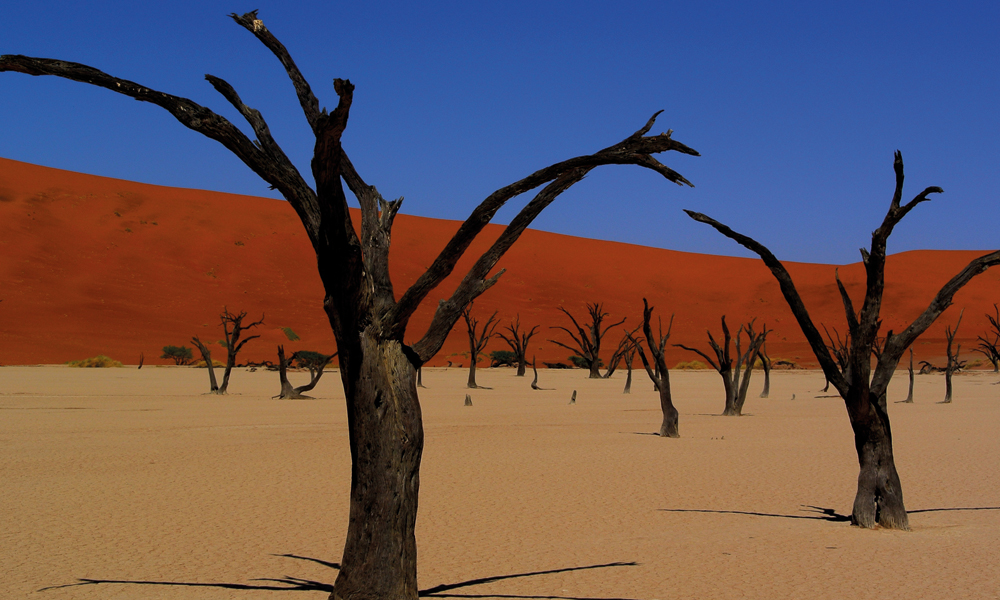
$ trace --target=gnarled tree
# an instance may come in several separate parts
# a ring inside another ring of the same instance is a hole
[[[959,362],[959,357],[961,349],[960,343],[955,347],[954,341],[964,313],[964,309],[960,314],[957,322],[953,329],[950,325],[946,327],[947,351],[947,365],[945,370],[946,392],[943,403],[952,403],[953,383],[952,378],[954,373],[964,367],[964,362]]]
[[[629,335],[634,347],[638,353],[645,369],[659,395],[663,417],[658,435],[662,437],[679,438],[679,413],[673,405],[669,379],[669,372],[665,364],[664,350],[671,334],[673,318],[672,314],[666,335],[662,330],[662,321],[659,322],[658,335],[654,336],[651,327],[650,322],[653,309],[644,297],[643,327],[644,339],[637,339],[631,332]],[[642,340],[646,343],[650,351],[651,358],[647,358],[641,344]]]
[[[504,328],[509,332],[509,336],[504,334],[502,330],[496,334],[505,341],[514,353],[517,364],[517,369],[516,376],[523,377],[526,372],[526,353],[530,339],[536,335],[538,330],[537,325],[526,331],[521,330],[519,320],[519,313],[513,322],[509,324]]]
[[[227,360],[223,376],[223,380],[216,393],[226,395],[231,372],[236,363],[237,354],[248,341],[261,337],[258,334],[241,339],[243,332],[263,324],[264,316],[258,321],[243,325],[243,319],[247,316],[247,312],[231,313],[226,307],[220,316],[221,322],[224,329],[225,338],[224,342],[227,350]]]
[[[556,340],[549,341],[569,350],[581,357],[584,366],[589,369],[589,378],[594,379],[602,378],[599,372],[601,362],[599,354],[602,340],[608,330],[623,323],[626,319],[608,325],[602,329],[602,324],[609,314],[603,310],[603,303],[587,303],[590,321],[585,328],[580,325],[570,312],[563,307],[558,308],[570,318],[576,332],[562,326],[556,326],[550,328],[564,330],[572,339],[575,346],[571,346]]]
[[[325,368],[336,355],[324,355],[320,353],[311,351],[299,351],[294,353],[286,360],[283,346],[279,345],[277,350],[279,361],[278,360],[279,379],[281,388],[279,394],[274,398],[285,399],[310,399],[303,393],[314,389],[324,372]],[[290,363],[294,363],[297,368],[307,368],[310,374],[310,383],[293,388],[287,377],[287,369]]]
[[[985,314],[990,323],[990,330],[984,335],[977,336],[978,345],[973,351],[983,354],[989,360],[993,367],[995,373],[1000,371],[1000,309],[997,304],[994,304],[994,315]]]
[[[540,169],[490,194],[472,212],[417,281],[400,295],[394,293],[388,266],[391,227],[403,200],[387,201],[359,175],[341,144],[353,99],[354,84],[341,78],[332,83],[339,100],[332,112],[321,109],[318,99],[285,47],[253,12],[231,17],[274,53],[290,78],[306,121],[316,137],[311,165],[315,187],[310,186],[273,138],[261,113],[246,105],[229,83],[210,75],[205,78],[247,121],[257,139],[252,139],[223,117],[189,99],[167,94],[75,62],[10,55],[0,57],[0,71],[57,76],[105,88],[163,108],[187,127],[221,143],[286,198],[299,217],[316,254],[319,273],[325,291],[324,304],[338,347],[340,372],[345,391],[352,464],[350,511],[344,554],[331,598],[417,599],[415,524],[423,433],[416,383],[416,369],[437,353],[465,306],[496,283],[502,271],[491,275],[494,266],[540,212],[599,165],[626,164],[647,168],[680,185],[691,183],[653,156],[670,150],[697,156],[697,152],[671,138],[672,131],[648,136],[658,113],[627,138],[592,154],[574,157]],[[402,342],[411,317],[424,300],[446,278],[498,210],[512,198],[538,188],[537,193],[510,222],[492,245],[477,259],[450,296],[437,303],[428,331],[410,347]],[[355,229],[344,189],[344,183],[360,204],[360,235]]]
[[[723,342],[721,346],[708,330],[709,343],[715,355],[715,359],[699,349],[679,344],[673,345],[688,351],[694,352],[705,359],[722,376],[725,392],[725,406],[723,416],[741,416],[753,369],[768,332],[765,326],[759,333],[754,328],[754,321],[740,327],[735,338],[735,360],[731,354],[730,349],[733,340],[723,315],[721,319]],[[746,333],[748,343],[745,352],[742,347],[742,335]]]
[[[770,382],[770,373],[772,365],[772,362],[766,350],[766,342],[761,345],[759,356],[763,372],[764,380],[763,388],[759,398],[769,398]]]
[[[889,209],[881,225],[873,232],[870,250],[861,251],[867,279],[866,292],[860,312],[855,311],[853,302],[838,277],[838,287],[845,310],[850,335],[849,354],[846,369],[838,365],[813,322],[786,268],[766,247],[749,237],[734,231],[725,225],[700,213],[685,211],[695,220],[706,224],[760,256],[777,280],[783,294],[825,374],[844,400],[854,434],[860,469],[857,491],[852,511],[852,524],[870,528],[880,525],[888,528],[909,529],[900,481],[894,464],[891,429],[886,402],[886,390],[901,356],[917,337],[924,332],[951,303],[955,293],[977,275],[1000,262],[1000,251],[989,253],[972,261],[939,291],[926,310],[898,335],[888,331],[873,373],[872,356],[881,324],[880,315],[883,294],[887,239],[901,219],[918,204],[928,200],[928,194],[943,192],[940,187],[928,187],[906,204],[901,204],[904,176],[902,156],[897,150],[894,162],[896,185]]]
[[[619,343],[608,362],[607,368],[602,378],[608,379],[612,376],[628,352],[634,345],[629,334],[635,334],[641,327],[641,325],[630,332],[626,330],[623,335]]]
[[[467,387],[474,389],[479,387],[476,381],[476,371],[479,358],[489,341],[493,337],[495,328],[498,324],[496,310],[479,328],[479,320],[472,316],[472,302],[460,312],[466,324],[470,347],[470,366]]]

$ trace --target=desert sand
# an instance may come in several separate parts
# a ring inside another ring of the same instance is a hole
[[[818,371],[775,372],[769,399],[757,399],[762,379],[756,374],[744,417],[722,417],[721,382],[715,372],[671,372],[682,438],[665,440],[652,435],[660,423],[657,397],[644,373],[636,372],[632,395],[622,395],[623,371],[608,380],[587,380],[582,370],[542,371],[540,383],[550,391],[533,391],[509,369],[480,369],[472,407],[464,407],[466,370],[425,369],[421,393],[426,435],[418,525],[419,585],[427,597],[494,598],[996,598],[1000,592],[1000,501],[995,483],[1000,479],[1000,387],[993,373],[977,372],[956,376],[955,403],[942,406],[943,376],[918,376],[914,404],[891,404],[896,456],[913,532],[861,530],[847,524],[858,467],[842,400],[820,392],[824,379]],[[209,396],[204,369],[147,366],[142,369],[77,369],[61,366],[0,368],[0,572],[4,573],[3,597],[50,599],[120,598],[209,599],[325,598],[336,574],[347,523],[350,462],[342,388],[335,370],[322,379],[312,400],[278,401],[276,373],[234,371],[230,396]],[[905,397],[906,376],[901,373],[890,386],[890,401]],[[579,391],[576,405],[567,404],[573,390]],[[293,384],[307,376],[293,372]]]
[[[150,185],[63,171],[0,158],[0,364],[60,363],[103,354],[134,364],[142,352],[148,364],[170,364],[160,357],[163,345],[190,346],[191,335],[214,341],[223,338],[218,316],[224,307],[266,319],[259,338],[246,346],[239,360],[276,360],[276,345],[332,353],[336,346],[322,305],[323,295],[314,256],[301,224],[288,204],[279,200]],[[602,302],[615,321],[625,316],[630,327],[640,324],[644,296],[665,320],[675,313],[673,342],[707,348],[705,330],[719,331],[719,318],[725,314],[731,326],[754,318],[775,332],[767,338],[770,355],[808,366],[816,363],[771,274],[760,260],[695,254],[527,230],[497,266],[507,270],[498,284],[476,301],[475,313],[486,316],[496,309],[503,325],[519,314],[522,325],[541,328],[529,350],[540,362],[567,362],[567,353],[547,339],[570,340],[551,326],[571,326],[559,306],[581,316],[586,302]],[[939,288],[971,260],[993,248],[978,251],[912,251],[889,256],[882,316],[884,330],[900,331],[927,307]],[[1000,269],[990,269],[957,293],[954,304],[914,345],[917,359],[942,365],[945,352],[944,330],[966,309],[958,337],[967,359],[978,335],[985,334],[1000,285]],[[395,221],[390,269],[397,297],[428,267],[460,222],[401,214]],[[788,262],[788,267],[816,323],[846,332],[845,316],[834,278],[837,266]],[[448,279],[426,301],[410,322],[405,340],[412,343],[424,334],[439,299],[448,297],[477,256],[501,233],[501,226],[489,225]],[[468,341],[460,323],[430,365],[468,364]],[[856,263],[839,267],[840,275],[859,307],[864,292],[863,265]],[[667,358],[669,366],[696,357],[671,346]],[[302,339],[292,344],[281,331],[288,326]],[[616,345],[623,333],[616,327],[607,345]]]

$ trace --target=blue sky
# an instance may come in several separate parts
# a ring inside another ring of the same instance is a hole
[[[533,227],[554,232],[695,252],[746,256],[735,244],[683,215],[682,207],[702,211],[765,243],[782,259],[840,264],[858,261],[858,251],[884,216],[893,190],[892,152],[901,149],[907,169],[906,200],[932,184],[946,191],[909,215],[890,240],[890,252],[924,248],[993,250],[1000,246],[997,224],[1000,213],[1000,4],[985,2],[629,2],[553,2],[291,3],[175,2],[165,5],[130,2],[40,2],[10,2],[0,26],[0,53],[34,55],[86,63],[119,77],[203,103],[241,126],[242,120],[202,77],[206,72],[230,81],[248,104],[262,111],[279,143],[306,175],[313,142],[290,85],[275,58],[226,14],[256,9],[268,28],[286,44],[325,107],[337,104],[330,80],[347,77],[358,87],[344,144],[362,175],[387,197],[405,196],[403,213],[461,220],[490,192],[552,162],[598,150],[626,137],[662,108],[654,133],[673,128],[675,138],[699,150],[703,156],[660,155],[697,186],[683,189],[637,167],[610,167],[594,172],[543,213]],[[219,145],[181,126],[162,109],[80,83],[8,73],[0,75],[0,156],[65,169],[157,184],[272,196],[263,182]],[[497,216],[504,223],[527,198]]]

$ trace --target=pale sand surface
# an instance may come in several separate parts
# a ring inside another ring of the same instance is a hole
[[[420,589],[442,586],[432,597],[573,598],[996,598],[1000,593],[1000,435],[1000,389],[992,372],[956,376],[956,402],[942,406],[943,376],[918,376],[915,405],[891,404],[897,462],[914,531],[862,531],[821,511],[847,515],[853,498],[857,466],[850,427],[840,398],[822,397],[823,376],[816,372],[776,372],[770,399],[757,399],[762,380],[756,375],[744,418],[721,417],[721,382],[714,372],[671,372],[682,439],[655,438],[660,419],[658,401],[645,374],[637,372],[631,396],[621,394],[625,374],[590,382],[582,371],[542,371],[540,384],[556,390],[534,392],[509,369],[479,370],[479,382],[494,389],[471,391],[474,407],[464,407],[466,370],[427,369],[421,394],[426,434],[418,526]],[[342,391],[335,371],[319,384],[316,400],[272,401],[278,385],[276,373],[235,371],[229,397],[201,395],[208,382],[203,369],[148,367],[94,370],[59,367],[5,367],[0,377],[0,597],[52,599],[105,598],[325,598],[340,558],[347,521],[350,462]],[[905,396],[905,371],[892,382],[892,400]],[[573,388],[579,391],[577,405],[567,404]],[[117,582],[74,585],[85,579]]]

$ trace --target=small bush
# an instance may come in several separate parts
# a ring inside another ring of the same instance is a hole
[[[175,365],[188,365],[193,359],[192,349],[184,346],[178,347],[169,345],[163,347],[163,353],[160,358],[174,360]]]
[[[573,355],[567,358],[574,367],[584,369],[589,369],[590,365],[584,357],[577,355]],[[603,367],[604,363],[602,359],[598,359],[598,367]]]
[[[282,327],[281,329],[286,336],[290,341],[299,341],[301,338],[289,327]]]
[[[706,369],[708,368],[706,364],[702,362],[697,360],[686,362],[680,362],[676,364],[673,368],[676,370],[695,370]]]
[[[490,352],[491,367],[508,366],[513,366],[516,361],[516,355],[513,351],[507,350],[498,350]]]
[[[206,361],[202,359],[193,364],[194,367],[199,368],[207,368]],[[226,364],[216,359],[212,359],[213,367],[224,368]]]
[[[104,368],[123,367],[122,363],[103,355],[98,355],[98,356],[77,361],[71,361],[67,363],[68,366],[86,368]]]

